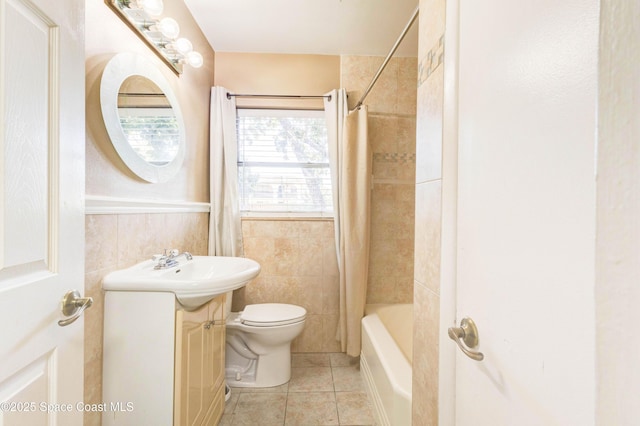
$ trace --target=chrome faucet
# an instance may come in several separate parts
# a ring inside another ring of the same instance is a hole
[[[180,252],[176,249],[174,249],[170,251],[170,257],[171,259],[175,259],[181,256],[185,256],[186,260],[188,261],[193,259],[193,256],[188,252],[178,253]]]
[[[151,259],[159,261],[154,267],[155,270],[162,269],[167,269],[178,266],[180,264],[176,259],[179,257],[184,256],[188,262],[193,259],[192,253],[186,252],[180,253],[179,250],[175,249],[170,250],[168,255],[165,248],[164,255],[155,256]]]

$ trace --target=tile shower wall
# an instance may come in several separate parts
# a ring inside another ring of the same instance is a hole
[[[85,294],[93,298],[95,304],[84,314],[85,324],[85,388],[84,403],[89,404],[102,404],[103,305],[105,295],[101,288],[103,277],[111,271],[129,266],[146,259],[166,248],[176,248],[197,255],[206,255],[208,240],[208,213],[179,213],[165,214],[153,214],[87,215],[85,219]],[[101,413],[84,412],[84,425],[101,425]]]
[[[413,392],[412,424],[426,425],[438,425],[438,387],[440,295],[442,203],[442,163],[444,83],[443,61],[444,57],[445,0],[421,0],[419,23],[419,34],[416,149],[415,263],[413,349]]]
[[[365,101],[369,112],[369,137],[373,154],[373,188],[371,202],[371,240],[367,303],[411,303],[413,299],[414,264],[414,236],[416,141],[416,86],[418,67],[416,58],[392,58]],[[343,56],[341,63],[342,86],[346,88],[351,109],[359,99],[382,62],[383,57],[355,56]]]

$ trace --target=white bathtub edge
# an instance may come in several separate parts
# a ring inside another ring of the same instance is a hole
[[[375,413],[379,416],[378,422],[383,425],[410,424],[411,420],[412,386],[412,370],[411,366],[377,315],[373,314],[362,319],[362,341],[361,364],[365,366],[360,370],[365,379],[371,398],[374,403],[376,412],[381,409],[382,413]]]
[[[380,396],[376,389],[375,381],[366,360],[365,356],[361,354],[360,363],[361,372],[367,393],[372,403],[373,412],[375,423],[376,425],[385,426],[390,426],[390,424]]]

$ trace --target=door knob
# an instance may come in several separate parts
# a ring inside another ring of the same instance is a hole
[[[475,348],[478,344],[479,341],[477,328],[474,322],[471,318],[463,318],[460,323],[460,327],[450,327],[448,330],[448,334],[451,339],[454,340],[463,353],[472,359],[477,361],[481,361],[484,359],[484,355],[480,352],[471,351],[469,348]]]
[[[58,321],[58,325],[62,327],[66,326],[72,323],[80,317],[84,311],[92,305],[93,301],[92,297],[80,297],[80,293],[76,290],[70,290],[65,295],[61,303],[61,308],[63,315],[70,317]]]

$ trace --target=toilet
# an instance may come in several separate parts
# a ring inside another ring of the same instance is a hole
[[[230,296],[228,294],[226,332],[225,375],[228,386],[236,387],[255,387],[259,388],[278,386],[288,382],[291,376],[291,356],[290,349],[291,343],[303,330],[306,317],[306,310],[299,306],[288,304],[270,303],[247,305],[242,312],[230,312]]]

